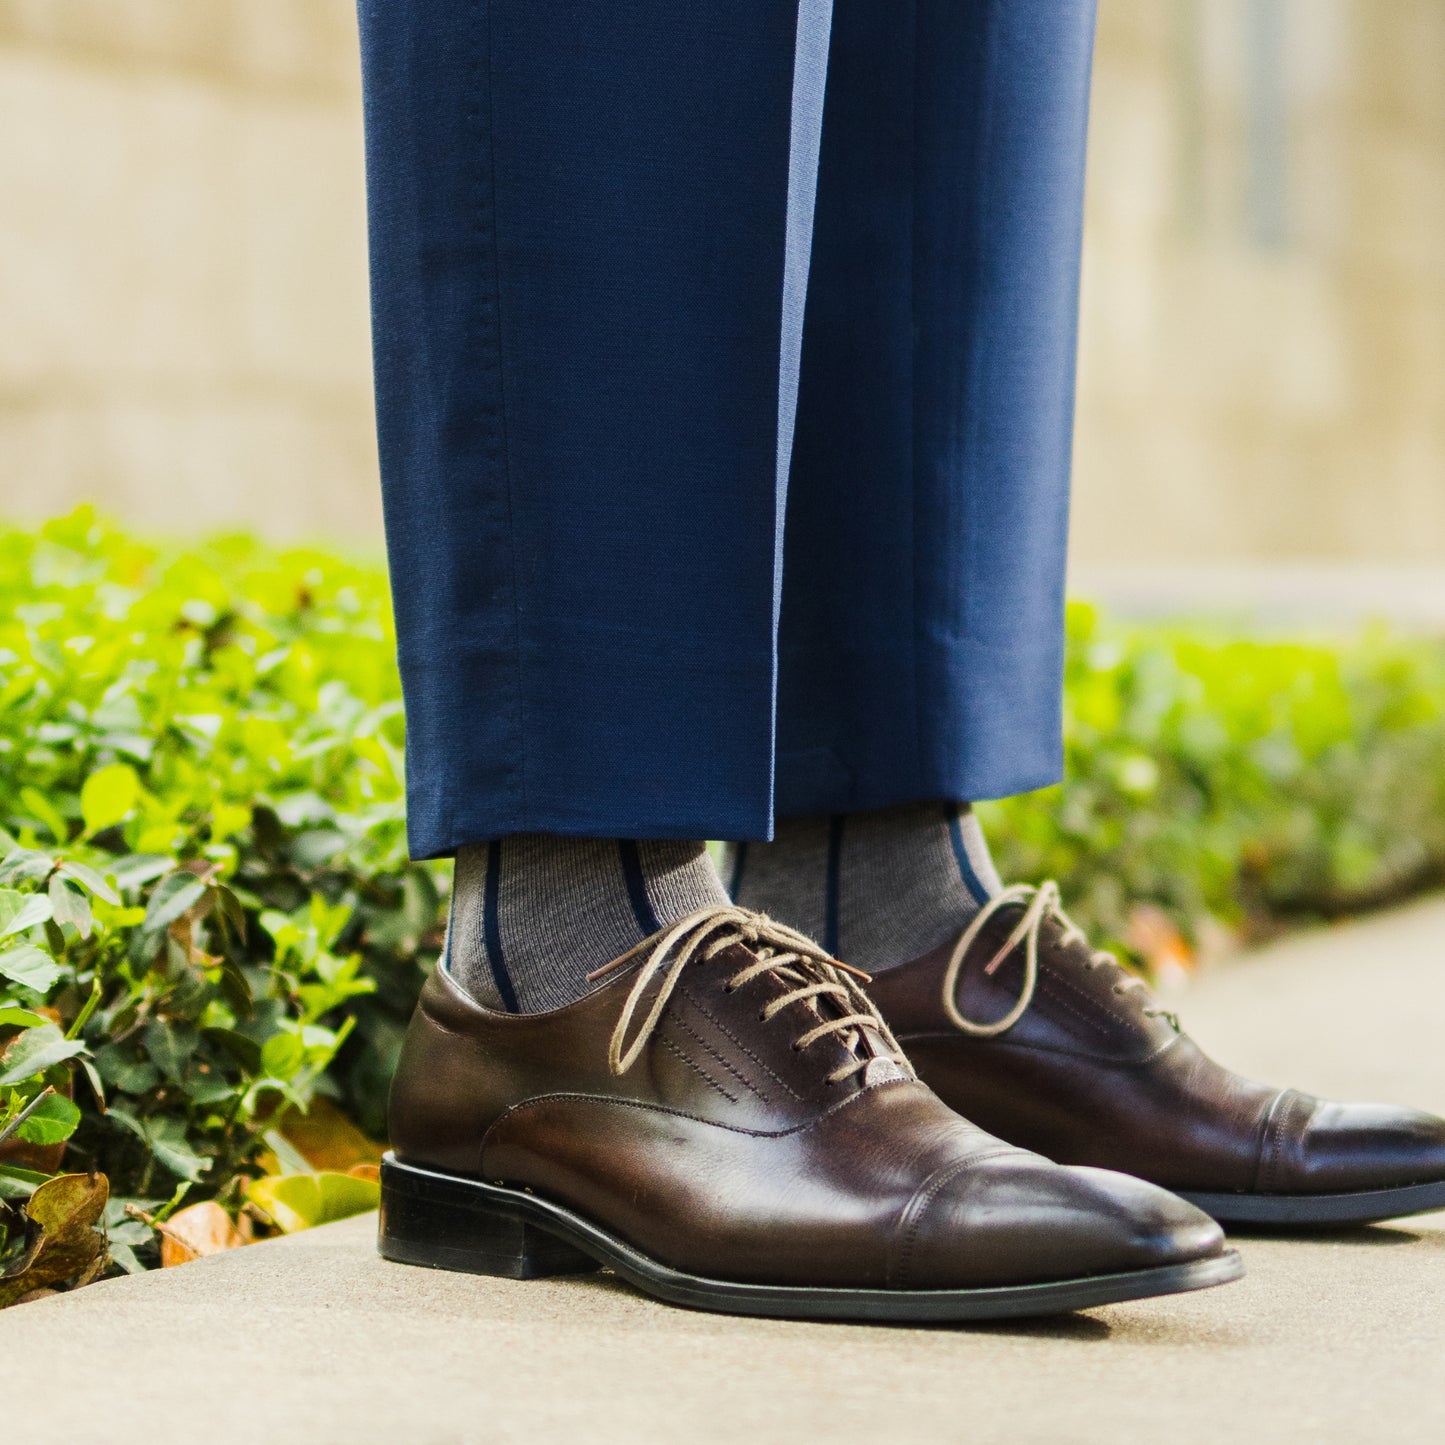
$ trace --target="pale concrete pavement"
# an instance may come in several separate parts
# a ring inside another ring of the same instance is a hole
[[[1306,1239],[1241,1238],[1250,1272],[1243,1282],[1199,1294],[1114,1307],[1054,1321],[958,1330],[805,1325],[702,1315],[664,1307],[596,1276],[518,1284],[390,1266],[375,1257],[370,1217],[141,1278],[112,1282],[0,1315],[0,1436],[30,1445],[264,1441],[268,1444],[351,1442],[749,1441],[1028,1442],[1386,1442],[1445,1438],[1445,1213],[1401,1224]],[[1308,1089],[1445,1107],[1445,902],[1440,899],[1365,923],[1298,938],[1205,978],[1178,1002],[1193,1033],[1229,1062]]]

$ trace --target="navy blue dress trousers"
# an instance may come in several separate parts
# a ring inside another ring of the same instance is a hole
[[[1059,776],[1063,585],[1092,0],[361,0],[377,399],[386,525],[406,705],[410,843],[419,858],[521,830],[619,837],[765,838],[776,815],[833,813],[922,799],[978,800],[1043,786]]]

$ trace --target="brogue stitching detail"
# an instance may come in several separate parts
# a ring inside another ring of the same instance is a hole
[[[719,1031],[753,1061],[796,1101],[802,1102],[802,1096],[795,1090],[744,1042],[729,1029],[708,1009],[702,1004],[684,987],[681,991],[701,1014],[717,1027]],[[672,1016],[677,1017],[675,1011]]]
[[[1070,989],[1076,996],[1081,998],[1097,1012],[1103,1012],[1106,1022],[1101,1022],[1098,1017],[1085,1013],[1067,999],[1054,994],[1052,1000],[1071,1014],[1107,1037],[1113,1037],[1117,1031],[1115,1018],[1094,1000],[1056,973],[1046,968],[1055,981]]]
[[[702,1048],[740,1083],[764,1103],[771,1102],[767,1095],[712,1045],[674,1009],[668,1016],[671,1022],[682,1029]],[[761,1067],[767,1067],[750,1052],[749,1056]],[[683,989],[684,995],[697,1007],[696,1000]]]
[[[691,1068],[729,1102],[735,1104],[739,1102],[738,1097],[727,1090],[699,1064],[670,1039],[664,1037],[659,1041],[681,1061]]]
[[[1074,996],[1088,1005],[1103,1019],[1107,1021],[1111,1032],[1116,1030],[1123,1021],[1120,1014],[1111,1010],[1109,1005],[1095,998],[1075,980],[1069,977],[1055,965],[1045,962],[1042,966],[1043,971],[1054,981],[1070,991]]]

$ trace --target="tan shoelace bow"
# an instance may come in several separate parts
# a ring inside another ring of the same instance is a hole
[[[1063,927],[1061,942],[1089,944],[1085,934],[1062,910],[1057,882],[1049,880],[1036,887],[1023,883],[1005,889],[982,907],[955,944],[943,981],[943,1005],[951,1021],[962,1031],[975,1037],[988,1038],[1000,1035],[1017,1023],[1031,1004],[1038,982],[1040,932],[1050,915]],[[983,973],[991,977],[1021,942],[1025,944],[1023,985],[1017,1001],[1005,1015],[994,1022],[982,1023],[968,1018],[959,1009],[956,998],[958,978],[968,952],[990,920],[1004,907],[1024,902],[1028,904],[1010,935],[984,966]],[[1088,970],[1112,964],[1122,975],[1113,988],[1117,995],[1136,989],[1153,998],[1144,980],[1125,972],[1113,953],[1089,947]],[[1177,1019],[1168,1011],[1150,1006],[1143,1011],[1147,1017],[1166,1017],[1178,1029]]]
[[[729,905],[716,905],[694,912],[668,929],[654,945],[651,938],[588,976],[590,981],[603,977],[647,951],[646,960],[626,1000],[609,1043],[609,1066],[619,1076],[632,1067],[660,1022],[683,970],[696,959],[706,960],[736,944],[756,953],[756,960],[736,972],[727,982],[729,992],[770,971],[796,987],[765,1005],[760,1017],[765,1023],[793,1003],[829,998],[843,1010],[838,1018],[825,1018],[794,1040],[793,1047],[800,1052],[824,1037],[838,1037],[851,1049],[859,1044],[858,1030],[866,1028],[885,1043],[888,1052],[882,1055],[911,1077],[912,1071],[889,1029],[859,984],[869,976],[829,956],[807,937],[760,914]],[[860,1055],[827,1076],[832,1085],[867,1067],[873,1058]],[[655,997],[630,1043],[627,1034],[646,993],[660,975]]]

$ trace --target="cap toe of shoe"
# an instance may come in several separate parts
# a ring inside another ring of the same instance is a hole
[[[1321,1102],[1313,1111],[1300,1137],[1297,1158],[1301,1186],[1311,1192],[1363,1191],[1445,1180],[1445,1119],[1419,1110],[1378,1104]]]
[[[1208,1215],[1166,1190],[1126,1175],[1098,1169],[1057,1166],[1041,1159],[1014,1156],[968,1170],[921,1189],[900,1223],[895,1272],[901,1284],[913,1288],[952,1288],[1073,1279],[1151,1269],[1215,1257],[1225,1248],[1223,1231]]]

